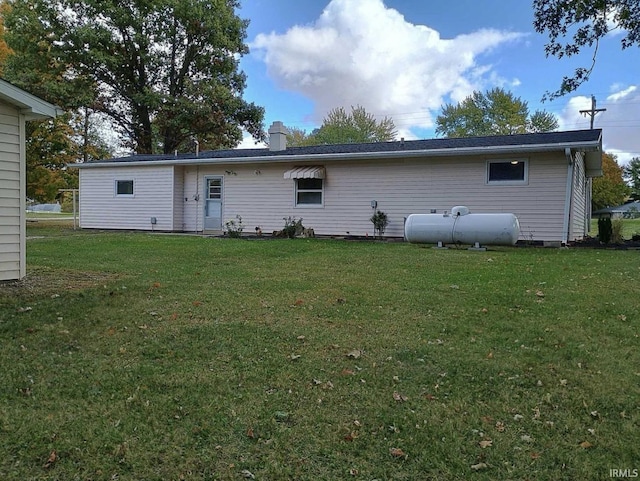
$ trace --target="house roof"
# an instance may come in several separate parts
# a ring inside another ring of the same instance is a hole
[[[61,109],[27,92],[0,78],[0,99],[20,109],[21,113],[25,115],[26,120],[33,120],[49,118],[54,118],[63,112]]]
[[[141,154],[72,165],[81,168],[120,165],[164,165],[216,164],[278,162],[316,162],[328,160],[346,160],[421,157],[427,157],[473,155],[523,154],[529,152],[563,152],[567,149],[586,152],[593,166],[588,166],[588,170],[601,170],[602,133],[601,129],[495,136],[461,138],[449,138],[352,144],[323,145],[303,147],[290,147],[285,150],[272,151],[267,148],[219,150],[201,152],[197,155],[193,153],[172,155],[168,154]]]
[[[617,213],[621,213],[633,211],[640,211],[640,201],[633,201],[625,204],[613,207],[609,207],[600,209],[593,212],[592,215],[608,214]]]

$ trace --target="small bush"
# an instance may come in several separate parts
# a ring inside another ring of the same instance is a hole
[[[225,222],[225,226],[227,231],[227,235],[232,238],[240,238],[244,229],[241,216],[236,215],[235,219]]]
[[[374,226],[374,234],[381,238],[384,233],[388,224],[388,219],[387,214],[381,211],[376,211],[370,219]]]
[[[623,227],[624,227],[622,219],[616,219],[611,222],[611,243],[619,243],[623,242]]]
[[[302,222],[303,218],[297,219],[291,216],[282,218],[285,222],[284,228],[282,230],[283,235],[289,238],[293,238],[302,233],[304,229]]]
[[[612,223],[610,217],[601,217],[598,221],[598,238],[601,243],[607,244],[611,241],[612,233]]]

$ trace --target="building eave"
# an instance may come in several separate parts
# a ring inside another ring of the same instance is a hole
[[[37,120],[50,118],[54,118],[63,113],[63,110],[15,86],[10,83],[0,79],[0,99],[18,108],[23,116],[24,115],[26,120]]]
[[[563,153],[568,148],[574,151],[601,153],[601,140],[592,142],[573,142],[546,144],[516,145],[479,147],[408,150],[399,149],[394,151],[374,152],[360,152],[292,155],[277,155],[219,158],[201,157],[155,160],[146,160],[136,161],[134,157],[127,160],[68,164],[72,168],[96,168],[152,166],[229,165],[279,163],[329,162],[350,160],[355,161],[380,160],[406,158],[432,158],[436,157],[509,155],[514,154],[519,155],[541,152],[556,152]]]

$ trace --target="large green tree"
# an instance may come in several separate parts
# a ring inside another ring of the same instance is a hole
[[[592,188],[592,206],[593,210],[620,205],[624,202],[629,193],[629,189],[623,178],[623,168],[617,163],[617,159],[615,155],[602,152],[602,158],[603,176],[599,177],[593,179]]]
[[[387,117],[377,121],[374,115],[369,113],[361,106],[352,107],[350,113],[341,107],[332,109],[324,119],[321,127],[308,134],[303,130],[295,128],[289,129],[288,142],[290,146],[303,146],[328,144],[361,143],[393,141],[397,134],[393,120]]]
[[[630,188],[630,196],[635,200],[640,200],[640,157],[634,157],[624,168],[624,176]]]
[[[71,127],[71,113],[67,113],[53,120],[30,122],[26,123],[26,173],[27,197],[39,202],[52,202],[59,194],[59,189],[78,188],[77,170],[67,170],[66,165],[77,161],[80,154],[80,145],[74,141],[74,133]]]
[[[11,0],[11,9],[5,20],[8,45],[17,53],[8,60],[8,66],[33,85],[41,85],[56,102],[67,108],[88,108],[109,116],[127,140],[130,147],[141,153],[189,149],[194,139],[204,148],[234,147],[242,139],[242,127],[258,138],[263,138],[263,109],[242,99],[246,78],[239,68],[239,57],[248,51],[245,43],[247,22],[236,15],[238,0]],[[76,92],[78,84],[83,87],[79,96],[69,95],[69,91]]]
[[[6,44],[5,39],[12,41],[12,48],[6,48],[0,58],[0,70],[4,79],[40,97],[65,108],[67,113],[53,120],[27,122],[26,139],[27,197],[40,202],[52,202],[59,194],[59,189],[75,188],[78,184],[77,171],[70,171],[65,168],[68,163],[111,156],[112,150],[97,133],[92,110],[78,107],[90,101],[91,80],[78,76],[69,77],[65,68],[48,45],[40,39],[47,33],[44,25],[37,23],[39,4],[34,2],[32,7],[24,11],[23,22],[34,27],[30,30],[23,27],[23,35],[14,35],[3,26],[0,30],[0,47]],[[10,26],[17,19],[12,12],[16,6],[15,2],[5,1],[0,4],[0,12],[3,22],[7,19]]]
[[[537,32],[548,35],[549,41],[545,46],[546,55],[560,58],[576,56],[585,48],[592,51],[592,59],[590,65],[576,68],[573,75],[564,77],[558,90],[545,94],[545,98],[553,99],[575,90],[590,77],[595,65],[599,43],[610,31],[617,30],[621,32],[621,48],[625,49],[635,45],[640,45],[640,2],[636,0],[533,0],[534,27]]]
[[[523,133],[542,132],[557,130],[558,122],[554,115],[544,111],[537,111],[530,115],[527,102],[500,88],[495,88],[484,93],[476,91],[456,105],[450,104],[443,106],[436,120],[436,133],[448,137],[460,137],[519,134]]]

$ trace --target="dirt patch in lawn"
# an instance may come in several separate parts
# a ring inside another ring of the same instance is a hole
[[[78,291],[102,286],[120,278],[121,276],[113,273],[41,268],[29,269],[26,276],[22,280],[0,282],[0,299],[10,297],[35,297],[55,295],[67,291]]]

